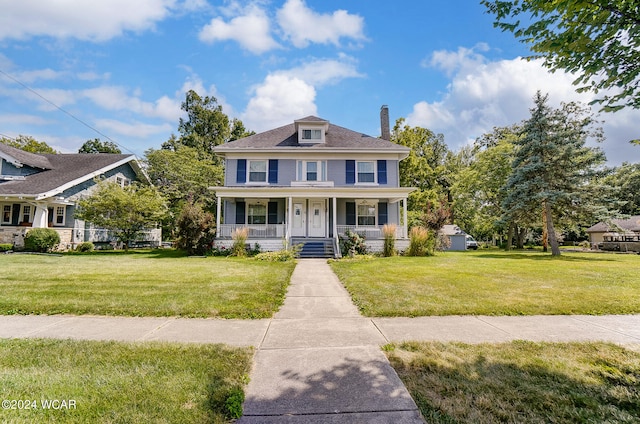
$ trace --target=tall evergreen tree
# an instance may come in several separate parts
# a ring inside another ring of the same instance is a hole
[[[591,130],[594,123],[592,115],[583,107],[574,103],[565,104],[562,108],[554,110],[547,104],[548,96],[538,92],[534,98],[535,107],[531,109],[531,117],[523,123],[522,136],[514,141],[517,147],[512,167],[513,171],[506,184],[506,196],[503,203],[504,217],[509,223],[518,218],[531,216],[531,211],[541,211],[547,232],[553,255],[558,256],[560,252],[556,234],[556,221],[593,207],[593,199],[590,195],[589,184],[597,174],[605,160],[603,152],[597,148],[590,148],[585,145],[587,137],[594,136],[601,138],[601,130]]]

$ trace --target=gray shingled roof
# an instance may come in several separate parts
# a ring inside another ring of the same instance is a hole
[[[45,156],[40,154],[36,154],[24,151],[20,149],[15,148],[4,143],[0,142],[0,151],[11,157],[22,164],[26,165],[30,167],[42,169],[50,169],[51,165]]]
[[[28,154],[41,157],[41,163],[48,163],[48,169],[28,176],[23,180],[13,180],[0,182],[0,195],[38,195],[52,191],[70,182],[84,177],[115,164],[127,158],[135,159],[135,155],[119,154]],[[26,162],[22,162],[30,166],[34,166]]]
[[[636,215],[626,219],[615,219],[611,220],[611,225],[604,222],[600,222],[597,224],[587,229],[586,232],[612,232],[619,231],[619,229],[635,232],[640,232],[640,215]]]
[[[223,153],[243,149],[257,149],[298,148],[302,150],[356,149],[371,150],[388,150],[409,152],[409,148],[375,137],[351,130],[329,123],[328,130],[325,137],[325,143],[302,145],[298,143],[298,138],[295,127],[295,122],[284,126],[227,143],[216,147],[214,151]],[[296,121],[316,122],[326,121],[313,115]]]

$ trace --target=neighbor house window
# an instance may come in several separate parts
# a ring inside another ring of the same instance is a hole
[[[22,208],[22,212],[21,214],[22,218],[21,222],[30,223],[34,222],[33,221],[33,207],[30,205],[23,205]]]
[[[2,218],[2,223],[5,224],[11,224],[12,220],[12,206],[10,205],[3,205]]]
[[[248,182],[267,182],[267,161],[249,161],[249,175]]]
[[[375,183],[375,162],[371,161],[365,162],[357,162],[357,183]]]
[[[371,203],[363,202],[357,204],[357,226],[376,226],[376,205]]]
[[[260,204],[249,204],[247,214],[247,224],[267,224],[267,209],[266,205]]]
[[[54,221],[55,225],[64,225],[65,221],[65,212],[66,208],[63,206],[59,206],[55,208],[54,214]]]
[[[297,168],[297,181],[326,181],[326,162],[322,161],[298,161]]]
[[[121,176],[116,176],[116,182],[119,186],[124,187],[126,187],[130,185],[130,181],[128,178]]]

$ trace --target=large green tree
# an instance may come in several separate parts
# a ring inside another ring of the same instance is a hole
[[[538,92],[534,99],[535,106],[531,110],[531,117],[523,123],[521,136],[514,141],[517,147],[512,167],[513,171],[506,184],[506,196],[503,202],[503,210],[506,222],[511,222],[536,210],[540,210],[547,233],[553,256],[560,255],[555,226],[556,220],[569,217],[583,211],[593,210],[595,200],[589,184],[597,175],[606,159],[601,149],[587,147],[585,143],[588,136],[601,136],[601,131],[593,129],[594,121],[588,110],[575,103],[564,104],[561,109],[552,109],[547,103],[548,97]]]
[[[400,118],[396,121],[391,136],[391,141],[410,148],[411,150],[408,157],[400,162],[400,185],[406,187],[415,187],[419,189],[410,194],[408,205],[409,210],[421,213],[427,210],[430,206],[448,198],[451,185],[451,176],[447,164],[449,151],[442,134],[436,134],[427,128],[406,126],[404,119]]]
[[[92,140],[88,140],[82,145],[78,151],[78,153],[91,153],[89,154],[98,153],[110,153],[121,154],[122,152],[116,143],[109,141],[103,141],[98,138]]]
[[[620,213],[628,215],[640,215],[640,163],[632,163],[624,162],[623,164],[610,170],[609,175],[606,176],[602,182],[613,189],[613,196],[617,204]]]
[[[475,141],[472,150],[472,155],[469,165],[461,169],[453,187],[453,208],[456,219],[456,223],[477,238],[490,239],[502,235],[504,229],[500,220],[502,202],[505,196],[504,187],[511,172],[511,165],[514,158],[515,142],[521,129],[517,126],[496,128],[490,133],[483,135]]]
[[[59,153],[45,142],[39,141],[30,136],[19,135],[14,139],[12,139],[5,137],[0,138],[0,142],[19,149],[32,153],[53,154]]]
[[[505,31],[510,31],[522,42],[528,44],[537,57],[542,57],[546,66],[552,70],[564,70],[576,76],[575,83],[580,91],[590,90],[599,94],[597,102],[604,105],[604,110],[613,111],[626,107],[640,109],[640,8],[638,0],[481,0],[489,12],[495,15],[495,25]]]
[[[166,209],[164,198],[154,187],[136,184],[130,185],[124,188],[114,182],[106,181],[98,183],[96,190],[90,196],[80,200],[78,208],[75,213],[76,218],[87,221],[99,227],[113,231],[116,238],[122,243],[127,251],[129,243],[136,240],[142,232],[156,225],[164,216]]]

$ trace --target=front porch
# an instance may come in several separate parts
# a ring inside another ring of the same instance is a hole
[[[324,239],[333,240],[333,245],[338,246],[339,240],[348,231],[362,235],[373,251],[381,249],[383,237],[382,227],[386,224],[393,224],[396,228],[396,237],[398,241],[407,240],[407,196],[411,189],[401,188],[357,187],[340,188],[330,187],[217,187],[217,225],[216,246],[231,246],[234,232],[238,229],[245,228],[249,231],[247,243],[254,245],[258,243],[263,250],[278,250],[291,245],[293,240],[304,240],[311,241]]]

